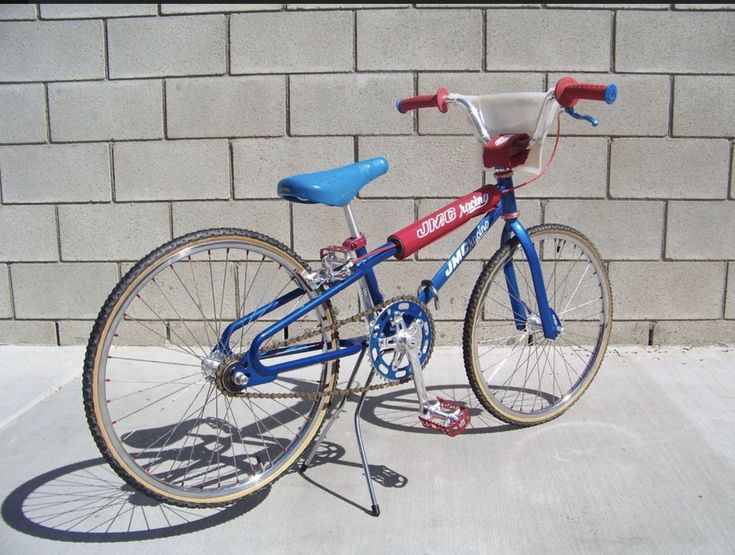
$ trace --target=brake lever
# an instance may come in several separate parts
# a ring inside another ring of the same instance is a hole
[[[585,115],[577,113],[572,106],[565,108],[565,112],[571,116],[576,119],[588,121],[593,127],[597,127],[599,123],[597,119],[589,115]]]

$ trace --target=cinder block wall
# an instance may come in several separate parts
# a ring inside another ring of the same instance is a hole
[[[367,187],[354,208],[373,246],[382,242],[389,233],[483,183],[480,147],[462,113],[401,115],[394,109],[396,98],[445,88],[462,93],[545,90],[563,75],[620,85],[620,101],[613,107],[586,105],[602,122],[597,130],[566,118],[557,161],[546,178],[522,191],[520,206],[525,223],[562,222],[588,233],[608,263],[615,299],[614,341],[621,343],[710,343],[735,341],[735,190],[732,182],[735,127],[735,14],[730,5],[412,4],[359,5],[185,4],[48,5],[4,4],[0,14],[0,343],[83,344],[101,303],[129,264],[172,237],[202,227],[237,226],[256,229],[280,239],[311,260],[317,258],[319,246],[339,242],[347,235],[340,209],[289,205],[275,196],[278,178],[383,154],[391,161],[391,172]],[[459,344],[466,299],[483,263],[497,245],[496,235],[473,254],[441,296],[441,310],[436,311],[441,343]],[[388,293],[412,292],[421,278],[430,277],[466,231],[424,250],[411,262],[391,262],[379,271]],[[358,306],[355,292],[341,303],[342,315]]]

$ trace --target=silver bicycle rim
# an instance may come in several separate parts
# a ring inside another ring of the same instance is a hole
[[[209,241],[174,251],[149,268],[116,311],[104,339],[97,380],[98,399],[104,400],[101,425],[107,430],[111,446],[138,480],[174,497],[205,501],[257,489],[258,483],[267,483],[282,473],[315,435],[325,401],[314,402],[301,399],[247,399],[225,396],[201,367],[226,324],[233,319],[293,289],[302,281],[292,261],[267,248],[237,240]],[[321,390],[329,378],[333,362],[293,371],[269,384],[250,389],[262,393]],[[267,323],[255,322],[234,335],[231,344],[238,353],[245,350],[254,336],[267,326],[313,297],[312,292],[267,315]],[[326,322],[322,310],[312,311],[310,326]]]
[[[603,356],[610,329],[610,293],[605,271],[600,260],[592,248],[574,234],[560,230],[541,230],[530,236],[540,256],[549,304],[558,316],[563,330],[555,341],[546,339],[543,334],[529,265],[520,245],[508,252],[496,266],[486,285],[476,317],[473,350],[474,364],[482,378],[481,386],[501,412],[515,420],[531,418],[541,420],[563,411],[579,397],[594,376]],[[503,267],[512,258],[518,286],[518,299],[529,309],[530,318],[519,331],[513,316],[508,288]]]

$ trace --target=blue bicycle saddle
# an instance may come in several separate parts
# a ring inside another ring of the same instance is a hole
[[[288,177],[283,179],[279,182],[277,191],[279,196],[289,201],[303,203],[319,203],[331,206],[345,206],[354,198],[361,189],[374,179],[388,172],[388,161],[381,157],[377,157],[334,169],[312,173],[306,173]]]

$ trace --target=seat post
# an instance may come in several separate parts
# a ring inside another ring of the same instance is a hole
[[[349,231],[352,237],[358,238],[361,235],[356,222],[353,212],[349,203],[344,206],[344,211]],[[374,304],[370,292],[367,279],[364,277],[359,280],[359,287],[361,295],[365,308],[373,308]],[[357,253],[361,255],[365,253]]]
[[[344,206],[344,211],[350,233],[353,238],[358,238],[360,235],[354,215],[351,208],[349,203]]]

